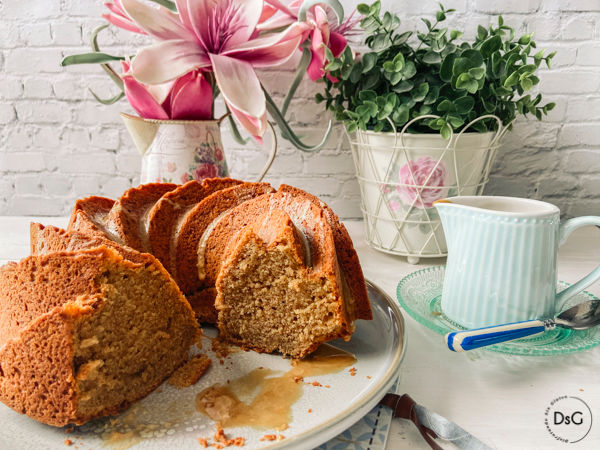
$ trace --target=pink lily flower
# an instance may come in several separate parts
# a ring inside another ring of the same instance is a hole
[[[156,85],[145,85],[136,80],[132,75],[129,61],[122,61],[124,90],[126,96],[129,102],[142,118],[165,120],[171,119],[184,120],[202,120],[212,118],[212,111],[213,97],[211,85],[200,72],[196,70],[191,71],[174,81]]]
[[[195,69],[213,71],[216,83],[233,115],[250,134],[260,138],[267,128],[266,109],[266,100],[259,80],[254,69],[281,64],[288,60],[299,46],[305,27],[300,24],[290,26],[285,31],[258,36],[256,28],[263,11],[263,0],[175,0],[179,14],[174,14],[162,7],[157,9],[136,0],[122,0],[125,10],[138,26],[160,42],[139,51],[132,64],[132,70],[136,79],[147,84],[160,84],[177,78]]]
[[[347,43],[344,33],[349,30],[349,22],[351,18],[347,19],[343,24],[339,25],[333,17],[329,17],[325,9],[319,5],[315,5],[309,11],[306,18],[306,23],[309,29],[305,35],[303,41],[310,37],[311,58],[307,72],[312,81],[322,78],[325,74],[324,68],[328,63],[325,56],[325,48],[329,48],[336,58],[344,51]],[[281,14],[275,15],[261,23],[259,29],[266,30],[286,26],[298,20],[298,14],[304,0],[294,0],[287,6],[278,0],[264,0],[272,7],[278,9]]]
[[[105,5],[110,11],[110,14],[102,14],[102,17],[106,19],[110,23],[120,28],[136,33],[143,34],[148,34],[137,26],[133,20],[128,15],[125,11],[122,5],[121,0],[113,0],[115,3],[106,2]]]

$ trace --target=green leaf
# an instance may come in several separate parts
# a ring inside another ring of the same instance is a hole
[[[356,131],[358,127],[358,126],[356,122],[351,122],[346,125],[346,130],[347,128],[348,133],[352,133]]]
[[[371,116],[375,116],[376,115],[378,111],[378,107],[376,103],[373,101],[368,100],[366,101],[362,104],[368,108],[368,111]]]
[[[525,78],[520,81],[521,88],[525,91],[529,90],[533,87],[533,83],[529,78]]]
[[[505,87],[509,87],[513,86],[517,84],[519,80],[519,75],[517,71],[515,71],[504,81],[504,85]]]
[[[405,43],[409,38],[412,34],[412,33],[410,30],[399,35],[394,38],[394,44],[397,45],[401,45]]]
[[[448,121],[453,128],[457,128],[461,126],[464,122],[464,119],[461,118],[457,116],[449,115],[448,114],[447,119]]]
[[[425,18],[421,18],[421,21],[427,26],[428,30],[430,30],[432,29],[432,25],[430,21],[429,20]]]
[[[452,102],[450,100],[446,99],[439,103],[438,107],[437,105],[437,110],[441,112],[447,112],[452,111],[454,110],[454,106]]]
[[[475,49],[468,49],[463,52],[461,56],[468,59],[470,64],[470,67],[478,67],[482,65],[483,65],[484,61],[481,52]]]
[[[363,67],[362,73],[365,73],[370,71],[375,66],[377,62],[378,56],[376,53],[371,52],[369,53],[364,54],[362,59]]]
[[[356,62],[353,66],[352,70],[350,74],[349,79],[352,84],[355,84],[359,82],[362,72],[363,67],[361,62]]]
[[[451,30],[450,33],[450,39],[453,40],[457,39],[458,38],[463,35],[463,32],[456,30]]]
[[[442,138],[446,140],[450,139],[450,138],[452,134],[452,130],[451,126],[447,123],[446,123],[441,127],[440,131]]]
[[[391,73],[395,72],[395,66],[393,62],[394,61],[385,61],[382,66],[384,70],[385,71]]]
[[[362,15],[368,15],[370,11],[368,4],[362,3],[357,6],[357,11]]]
[[[415,64],[411,61],[407,61],[402,71],[400,72],[402,76],[402,79],[405,80],[412,78],[416,73],[417,72]],[[395,84],[397,83],[393,83],[391,84]]]
[[[119,92],[118,94],[111,98],[107,99],[103,99],[98,96],[90,89],[89,90],[89,91],[97,101],[105,105],[110,105],[115,103],[121,99],[125,96],[124,92]]]
[[[395,71],[398,72],[402,70],[405,64],[405,59],[402,53],[399,53],[394,57],[393,62]]]
[[[518,43],[522,45],[526,45],[530,43],[533,35],[533,32],[522,36],[519,40]]]
[[[373,37],[373,40],[371,46],[372,49],[378,52],[382,52],[388,48],[392,45],[392,41],[387,33],[379,33]]]
[[[414,84],[412,81],[404,80],[397,84],[397,85],[393,86],[392,90],[397,93],[401,93],[411,91],[413,88]]]
[[[411,92],[411,95],[414,101],[417,102],[423,101],[429,91],[429,84],[426,82],[424,82],[420,84]]]
[[[377,96],[376,92],[371,90],[363,90],[359,92],[358,96],[361,101],[369,101],[373,102],[376,100]]]
[[[494,35],[485,40],[481,45],[480,49],[481,53],[484,57],[487,57],[501,48],[502,44],[502,40],[500,36]]]
[[[546,63],[548,68],[550,68],[550,63],[553,58],[556,54],[556,51],[552,51],[545,59]]]
[[[424,106],[425,105],[430,105],[435,103],[438,99],[440,87],[438,86],[430,86],[429,92],[423,101]]]
[[[441,56],[437,53],[433,51],[427,51],[423,56],[422,60],[424,63],[431,64],[437,64],[441,62]]]
[[[466,114],[472,110],[474,106],[475,102],[473,98],[473,97],[468,96],[464,96],[457,99],[453,102],[455,107],[456,111],[461,114]]]
[[[443,11],[440,11],[436,12],[436,19],[439,23],[440,22],[446,19],[446,17]]]
[[[115,61],[121,61],[126,59],[123,57],[110,55],[105,53],[99,52],[94,52],[92,53],[81,54],[75,55],[71,55],[64,58],[61,63],[62,66],[66,66],[76,64],[104,63]]]
[[[478,68],[473,68],[468,71],[468,72],[474,79],[479,80],[483,78],[485,74],[485,69],[480,67],[476,67]]]
[[[381,5],[379,0],[375,1],[370,7],[369,14],[372,15],[377,15],[379,14]]]
[[[440,72],[439,72],[441,80],[445,82],[449,82],[452,80],[453,68],[455,58],[455,54],[448,54],[444,59],[440,67]]]
[[[480,40],[484,40],[488,35],[488,31],[483,26],[479,25],[478,24],[477,31],[477,38]]]
[[[401,105],[393,112],[392,117],[393,122],[398,126],[404,125],[409,119],[410,115],[410,109],[406,106],[408,105]]]
[[[168,0],[149,0],[151,1],[165,7],[171,11],[173,12],[177,12],[177,7],[175,3],[175,2]]]

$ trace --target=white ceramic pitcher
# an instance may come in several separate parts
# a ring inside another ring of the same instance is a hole
[[[226,115],[217,120],[166,120],[146,119],[122,113],[123,120],[137,148],[142,156],[142,164],[140,178],[140,184],[152,182],[167,182],[181,184],[191,180],[201,181],[206,178],[227,177],[229,173],[221,139],[221,133],[220,126]],[[272,126],[270,126],[271,133],[269,156],[257,180],[261,181],[270,167],[276,155],[277,149],[277,140]]]

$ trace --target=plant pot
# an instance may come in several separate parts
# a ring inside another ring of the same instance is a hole
[[[442,198],[459,195],[481,195],[488,178],[489,169],[498,145],[500,132],[472,133],[463,133],[445,141],[439,134],[386,133],[359,130],[349,136],[357,175],[361,191],[361,207],[366,227],[367,241],[374,249],[397,255],[407,256],[410,263],[417,263],[421,257],[442,257],[447,255],[447,248],[441,223],[433,202]]]
[[[164,120],[146,119],[122,113],[123,120],[137,148],[142,156],[142,163],[140,177],[140,184],[152,182],[166,182],[182,184],[191,180],[201,181],[206,178],[227,177],[229,173],[222,144],[220,125],[225,117],[218,120]],[[276,155],[277,143],[275,134],[271,126],[272,137],[269,157],[258,178],[258,182],[265,176]]]

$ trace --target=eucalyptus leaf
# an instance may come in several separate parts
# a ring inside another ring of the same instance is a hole
[[[437,64],[441,62],[441,57],[439,53],[432,51],[427,51],[423,56],[422,60],[424,63],[431,64]]]
[[[64,66],[79,64],[91,64],[112,62],[125,60],[124,57],[110,55],[105,53],[99,52],[88,53],[75,55],[71,55],[66,57],[62,60],[61,65]]]

